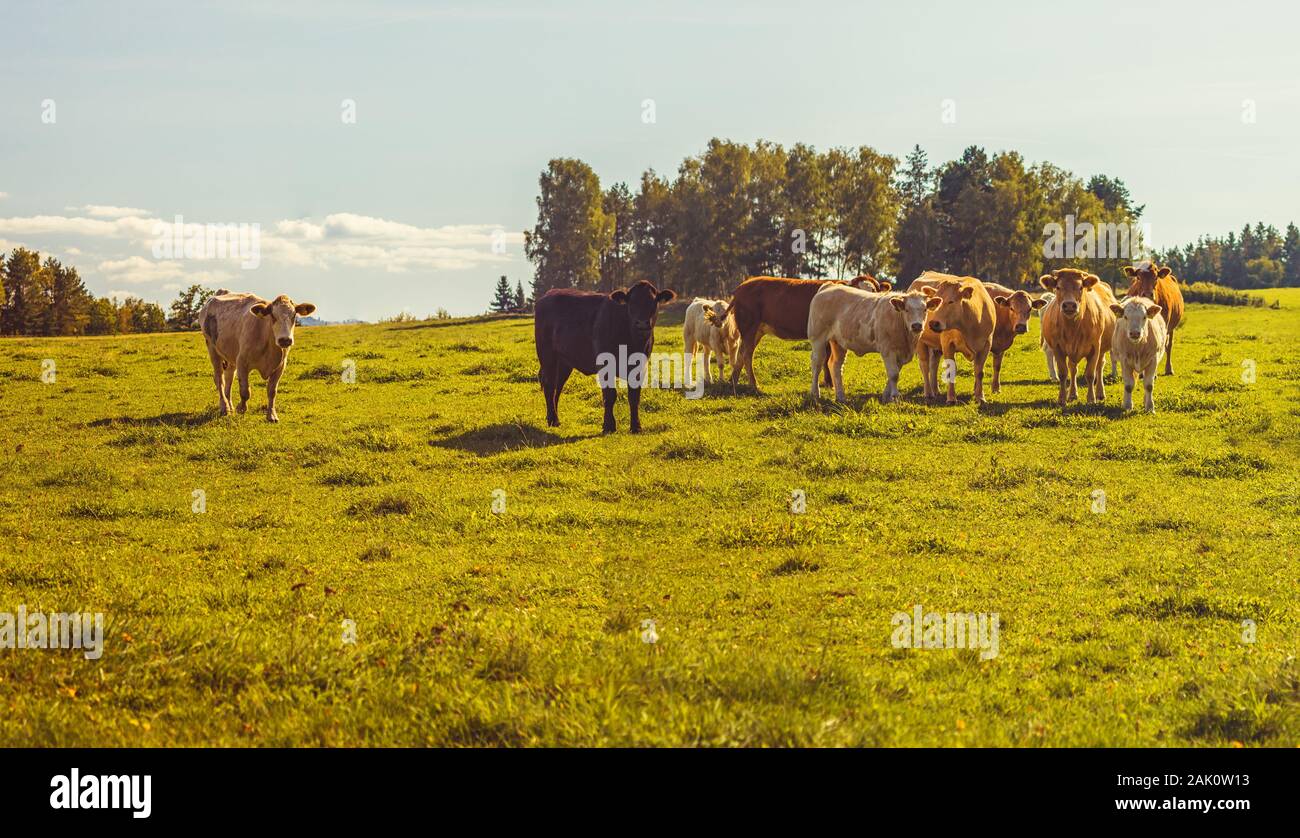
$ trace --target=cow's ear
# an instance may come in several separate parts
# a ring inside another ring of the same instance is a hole
[[[1124,308],[1117,304],[1113,304],[1108,307],[1117,316],[1124,316]]]
[[[664,304],[670,302],[677,297],[674,291],[667,289],[663,289],[657,294],[655,299],[660,304]]]
[[[261,317],[265,317],[269,312],[269,307],[263,303],[258,303],[251,307],[250,312],[256,316]]]
[[[928,298],[937,294],[937,290],[935,287],[928,285],[924,285],[919,288]]]
[[[1125,265],[1122,269],[1125,276],[1131,278],[1135,276],[1137,272],[1135,268],[1131,266]]]
[[[625,290],[620,289],[610,293],[609,297],[613,301],[621,304],[626,302],[627,295]]]
[[[974,290],[974,286],[968,285],[963,286],[960,292],[960,297],[963,299],[970,299],[973,295]]]
[[[900,312],[904,311],[906,300],[902,297],[890,297],[889,301],[894,309]]]
[[[1054,290],[1057,286],[1057,279],[1055,275],[1051,274],[1047,274],[1040,276],[1039,283],[1042,288],[1049,290]]]
[[[942,303],[942,299],[936,296],[929,296],[926,302],[926,308],[932,310],[938,308]]]
[[[1100,281],[1098,276],[1091,274],[1087,274],[1082,280],[1082,284],[1083,288],[1088,289],[1093,287]]]
[[[1157,315],[1162,313],[1162,309],[1160,305],[1154,304],[1147,308],[1146,313],[1147,318],[1153,318]]]
[[[1171,273],[1171,269],[1167,266],[1159,268],[1156,274],[1158,278],[1163,278],[1168,277]]]
[[[1038,298],[1031,301],[1031,308],[1037,310],[1042,308],[1047,305],[1047,301],[1041,298]]]
[[[883,293],[891,291],[893,287],[893,283],[886,280],[877,280],[877,283],[879,292]]]
[[[995,303],[1000,306],[1009,307],[1010,302],[1008,298],[1004,295],[1000,295],[994,298]]]
[[[300,316],[308,316],[314,313],[316,306],[310,303],[300,303],[295,306],[295,313]]]

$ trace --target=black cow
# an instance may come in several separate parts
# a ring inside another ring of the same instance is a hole
[[[558,400],[565,383],[574,369],[585,375],[599,375],[604,407],[603,432],[615,431],[613,408],[616,399],[618,377],[628,381],[628,398],[631,416],[630,431],[640,432],[639,403],[654,339],[654,329],[659,305],[673,300],[676,294],[670,290],[660,291],[649,281],[639,281],[629,289],[606,294],[568,289],[553,289],[541,297],[535,304],[535,340],[540,369],[539,378],[546,400],[548,426],[559,426]]]

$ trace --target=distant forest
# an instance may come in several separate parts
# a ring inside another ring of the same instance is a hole
[[[932,167],[919,145],[902,161],[866,146],[818,151],[801,143],[789,149],[762,140],[752,145],[713,139],[702,154],[684,160],[671,178],[646,170],[634,190],[621,182],[604,189],[592,167],[577,159],[554,159],[540,176],[537,225],[525,234],[527,255],[534,267],[533,298],[556,286],[609,290],[643,278],[686,295],[725,295],[748,276],[844,277],[863,272],[908,281],[928,269],[971,275],[1016,287],[1034,282],[1044,271],[1067,266],[1083,267],[1114,283],[1135,251],[1106,259],[1087,251],[1049,260],[1044,256],[1045,226],[1077,222],[1126,228],[1140,244],[1143,210],[1120,178],[1102,173],[1083,179],[1048,162],[1029,164],[1013,150],[991,155],[972,145],[957,159]],[[1192,244],[1150,254],[1185,282],[1208,282],[1241,289],[1300,285],[1300,230],[1289,223],[1284,234],[1260,222],[1222,237],[1206,236]]]

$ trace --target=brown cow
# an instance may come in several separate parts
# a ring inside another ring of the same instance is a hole
[[[749,278],[738,286],[724,315],[719,317],[709,310],[705,315],[714,326],[721,328],[728,316],[733,319],[740,337],[740,348],[730,376],[734,393],[742,368],[747,371],[751,386],[758,390],[752,364],[755,347],[765,334],[772,334],[784,340],[806,340],[810,302],[815,294],[829,283],[845,285],[872,291],[889,291],[893,284],[864,274],[849,280],[798,279],[762,276]],[[824,383],[831,384],[829,367],[823,364]]]
[[[279,422],[275,404],[278,385],[286,365],[290,347],[294,345],[294,329],[298,317],[311,315],[317,307],[310,303],[295,303],[285,294],[268,302],[251,293],[231,293],[222,288],[200,308],[198,319],[213,368],[213,375],[218,393],[221,415],[228,415],[231,408],[231,390],[234,378],[239,380],[241,400],[236,409],[239,414],[244,414],[250,396],[249,373],[256,369],[267,383],[266,420],[272,422]]]
[[[1110,308],[1116,301],[1110,287],[1095,275],[1079,269],[1065,268],[1040,277],[1040,285],[1055,294],[1054,301],[1044,309],[1042,328],[1043,340],[1053,353],[1059,375],[1058,405],[1064,407],[1068,401],[1077,399],[1077,368],[1079,360],[1084,360],[1088,403],[1105,402],[1103,358],[1111,346],[1116,318]]]
[[[1027,332],[1029,320],[1034,311],[1041,309],[1048,303],[1044,300],[1034,298],[1022,290],[1013,290],[997,283],[983,282],[985,289],[993,296],[996,307],[996,321],[991,346],[993,366],[992,393],[1000,393],[1000,371],[1004,354],[1012,345],[1016,336]],[[929,350],[924,357],[931,358],[930,353],[942,352],[942,342],[948,333],[941,335],[927,329],[921,336],[921,340]],[[912,283],[911,290],[918,290],[926,285],[926,274]],[[932,278],[929,283],[932,287],[935,283]],[[956,340],[955,334],[949,339]]]
[[[1124,266],[1123,271],[1132,281],[1127,293],[1128,297],[1143,297],[1153,300],[1159,305],[1167,327],[1165,350],[1165,375],[1172,376],[1174,372],[1172,365],[1172,347],[1174,331],[1183,319],[1184,301],[1176,279],[1169,267],[1157,267],[1154,261],[1145,260],[1136,266]]]
[[[961,277],[928,271],[911,284],[910,290],[919,290],[930,297],[927,306],[930,312],[927,326],[918,342],[917,352],[927,400],[932,401],[938,399],[938,374],[940,354],[947,369],[947,405],[956,404],[954,353],[960,352],[973,362],[976,377],[972,396],[977,403],[985,403],[983,384],[985,362],[992,349],[992,340],[998,319],[997,306],[983,282],[973,277]]]

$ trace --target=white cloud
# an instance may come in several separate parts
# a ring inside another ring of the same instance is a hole
[[[351,213],[335,213],[320,219],[285,219],[263,228],[258,239],[262,266],[366,269],[397,273],[412,271],[455,271],[510,261],[523,245],[523,233],[506,231],[498,224],[473,224],[421,227],[397,221]],[[153,242],[159,233],[171,234],[173,220],[150,217],[143,210],[86,204],[87,216],[39,216],[0,218],[0,235],[23,238],[45,236],[100,239],[120,242],[120,248],[96,247],[108,257],[97,266],[105,278],[130,283],[178,281],[201,274],[195,269],[212,263],[208,260],[168,261],[153,259]],[[204,223],[186,218],[186,226]],[[495,252],[494,245],[504,245],[504,253]],[[31,245],[49,247],[39,241]]]
[[[145,217],[150,215],[148,210],[134,208],[105,205],[84,205],[80,207],[64,207],[67,212],[83,212],[91,216],[101,218],[114,218],[134,216],[139,217]]]

